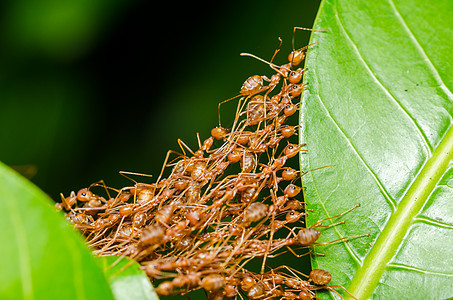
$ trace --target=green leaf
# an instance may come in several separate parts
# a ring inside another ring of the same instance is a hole
[[[337,166],[311,172],[304,176],[307,207],[314,210],[308,217],[307,225],[312,225],[318,220],[336,215],[359,203],[360,207],[339,218],[326,221],[332,223],[343,220],[347,223],[322,229],[322,241],[326,242],[348,236],[370,233],[369,237],[355,238],[346,243],[339,243],[316,247],[314,251],[327,256],[313,255],[313,268],[324,268],[333,274],[332,284],[344,285],[357,299],[443,299],[453,296],[453,172],[451,160],[453,156],[453,130],[452,125],[453,103],[453,30],[452,26],[453,2],[449,0],[433,1],[407,0],[370,1],[327,0],[322,2],[314,28],[328,32],[314,32],[311,42],[316,44],[309,49],[305,81],[309,83],[309,90],[304,94],[301,111],[301,142],[306,143],[308,152],[301,155],[303,171],[332,164]],[[332,292],[321,295],[325,298],[334,297]]]
[[[2,243],[0,250],[0,299],[113,299],[111,291],[102,272],[88,249],[83,243],[81,237],[67,223],[51,204],[51,200],[38,188],[8,168],[0,162],[0,239]]]
[[[139,264],[132,260],[123,257],[111,256],[106,256],[102,257],[98,257],[98,259],[101,263],[103,267],[105,275],[108,279],[116,300],[140,299],[153,300],[159,299],[152,286],[148,277],[140,268]]]

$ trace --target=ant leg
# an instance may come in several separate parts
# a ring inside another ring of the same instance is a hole
[[[325,32],[325,33],[329,31],[325,30],[317,30],[308,28],[300,27],[295,27],[293,28],[292,45],[293,51],[295,51],[294,41],[295,37],[295,34],[297,29],[302,30],[316,32]]]
[[[300,27],[294,27],[294,33],[296,30],[297,29],[309,31],[316,32],[323,32],[325,33],[329,31],[325,30],[317,30],[308,28]]]
[[[119,224],[114,236],[107,244],[102,247],[100,251],[106,251],[116,240],[118,233],[121,228],[122,225],[125,218],[124,216],[123,216]]]
[[[309,276],[303,273],[302,272],[290,267],[285,265],[282,265],[274,269],[274,271],[281,269],[285,269],[291,273],[292,275],[301,280],[302,280],[297,274],[301,275],[307,278],[309,278]]]
[[[271,244],[272,244],[274,232],[274,226],[275,214],[272,214],[271,223],[271,230],[269,238],[267,245],[265,254],[264,255],[262,264],[261,269],[261,274],[265,273],[264,272],[265,267]]]
[[[200,150],[202,147],[202,145],[199,133],[197,131],[196,136],[197,134],[197,140],[199,148]]]
[[[233,97],[223,101],[218,104],[218,115],[219,123],[219,127],[221,127],[220,109],[220,106],[225,103],[230,101],[238,97],[242,96],[242,94],[238,94],[240,95],[237,95]]]
[[[330,217],[322,220],[317,221],[316,223],[309,227],[330,227],[328,226],[320,226],[320,224],[324,221],[326,221],[335,218],[339,217],[346,214],[356,208],[360,206],[360,204],[356,204],[355,206],[335,216]],[[336,224],[332,224],[331,226],[335,225]]]
[[[345,222],[344,220],[336,223],[334,223],[327,225],[317,225],[314,227],[322,227],[327,228],[342,224],[346,223]]]
[[[367,237],[371,235],[369,234],[362,234],[364,235],[359,235],[353,236],[343,237],[333,241],[320,243],[315,243],[311,246],[317,246],[326,245],[334,243],[346,242],[353,238],[363,237]]]
[[[328,165],[324,166],[313,169],[303,172],[299,172],[300,174],[300,176],[295,178],[296,179],[298,179],[307,174],[311,172],[326,168],[333,167],[337,166],[335,165]]]
[[[239,100],[237,108],[234,122],[232,128],[231,132],[235,132],[234,130],[239,119],[239,118],[244,111],[245,106],[246,108],[247,102],[251,96],[246,96],[248,97],[243,97]],[[238,132],[242,132],[246,126],[245,123],[242,129],[237,131]],[[242,105],[241,103],[242,100]]]
[[[75,213],[74,209],[72,207],[71,203],[68,202],[70,201],[66,199],[62,193],[60,193],[61,200],[63,204],[63,207],[66,208],[72,212]],[[67,198],[72,197],[72,199],[76,199],[74,198],[76,197],[74,192],[72,192],[70,196]]]
[[[288,246],[286,246],[287,250],[293,254],[294,256],[298,258],[303,257],[310,254],[314,254],[322,256],[326,256],[324,254],[316,253],[311,251],[311,250],[306,253],[300,254],[298,254],[292,249]]]
[[[179,156],[182,156],[185,160],[185,155],[182,154],[174,151],[173,150],[169,150],[166,155],[161,171],[159,176],[156,182],[156,184],[159,183],[160,180],[166,167],[167,167],[167,164],[170,154],[174,153],[175,154]]]
[[[92,184],[88,187],[90,188],[94,186],[98,186],[103,187],[109,199],[111,198],[111,196],[109,192],[109,189],[114,191],[118,193],[120,191],[112,187],[110,187],[106,185],[104,180],[99,180],[99,181]]]
[[[178,138],[178,140],[177,141],[180,147],[183,152],[184,156],[186,156],[184,149],[185,147],[194,157],[195,153],[190,149],[191,148],[187,146],[182,140]]]
[[[335,293],[342,299],[345,299],[333,288],[338,288],[342,289],[350,295],[353,299],[358,300],[355,296],[350,293],[347,289],[342,286],[336,285],[333,285],[329,286],[311,286],[310,290],[317,290],[326,289],[331,291]]]
[[[125,174],[132,175],[148,177],[152,177],[152,175],[148,174],[134,172],[126,171],[119,171],[119,174],[128,179],[132,181],[136,184],[138,184],[139,183],[130,177]],[[119,192],[121,191],[116,191]]]

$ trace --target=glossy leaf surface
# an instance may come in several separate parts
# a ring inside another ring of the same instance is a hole
[[[155,300],[159,299],[152,286],[148,277],[140,268],[139,264],[134,261],[124,258],[113,256],[107,256],[103,257],[97,257],[102,266],[106,276],[109,282],[116,300],[131,300],[136,299],[151,300]]]
[[[0,251],[0,299],[113,299],[112,293],[102,272],[88,249],[83,243],[81,237],[65,221],[62,215],[58,214],[52,206],[51,201],[42,191],[7,167],[0,162],[0,238],[1,242]]]
[[[346,223],[323,229],[320,241],[326,242],[349,236],[370,233],[369,237],[355,238],[348,242],[316,247],[314,252],[326,254],[313,256],[313,267],[329,270],[333,276],[332,284],[341,284],[359,299],[444,299],[453,296],[453,173],[451,161],[453,154],[453,130],[452,126],[453,104],[453,28],[451,20],[453,13],[453,2],[447,0],[432,2],[412,0],[364,1],[329,0],[322,2],[314,28],[328,32],[313,32],[312,43],[318,43],[309,49],[305,80],[311,88],[303,96],[301,114],[301,142],[307,144],[308,153],[301,155],[303,171],[332,164],[336,166],[309,173],[303,177],[308,207],[314,210],[308,217],[308,225],[340,213],[360,202],[360,207],[339,218],[324,223],[344,220]],[[335,295],[325,293],[321,297],[328,298]]]

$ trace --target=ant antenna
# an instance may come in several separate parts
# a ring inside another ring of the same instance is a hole
[[[254,58],[271,66],[272,67],[280,67],[276,65],[261,58],[253,54],[249,53],[240,53],[241,56],[248,56]],[[274,58],[275,54],[273,57]]]
[[[281,47],[283,42],[281,38],[282,37],[278,37],[279,42],[280,41],[279,45],[274,52],[273,56],[272,57],[270,62],[272,63],[272,62],[276,55],[280,50],[280,46]]]

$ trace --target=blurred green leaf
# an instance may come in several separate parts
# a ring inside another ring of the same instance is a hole
[[[117,12],[119,8],[125,5],[127,1],[100,1],[78,0],[56,1],[58,0],[47,0],[36,2],[22,1],[11,1],[3,13],[5,14],[4,23],[4,34],[15,49],[31,53],[35,52],[58,58],[66,59],[75,57],[86,51],[91,45],[98,34],[105,26],[107,21]]]
[[[81,238],[52,207],[50,199],[35,186],[4,165],[0,162],[0,229],[0,239],[2,243],[0,250],[0,299],[113,299],[110,289],[102,272],[88,249],[83,243]]]
[[[453,129],[452,125],[453,105],[453,51],[453,33],[451,19],[453,12],[453,2],[447,0],[432,2],[416,0],[397,0],[366,2],[359,1],[327,0],[322,3],[314,28],[328,33],[314,32],[311,42],[318,43],[309,50],[305,80],[310,86],[302,101],[301,142],[307,144],[308,153],[302,155],[302,169],[307,170],[330,164],[337,166],[310,173],[304,177],[307,207],[314,210],[308,217],[308,226],[321,219],[336,215],[360,202],[361,206],[343,217],[347,223],[323,230],[322,241],[331,241],[342,237],[370,233],[370,238],[358,238],[346,243],[339,243],[316,248],[315,253],[326,253],[326,257],[313,256],[313,267],[329,270],[333,276],[332,284],[341,284],[359,299],[444,299],[453,295],[453,201],[451,158],[453,154]]]
[[[106,276],[110,284],[116,300],[141,299],[154,300],[159,299],[152,286],[148,277],[140,268],[138,263],[125,257],[109,256],[97,257],[102,265]]]

